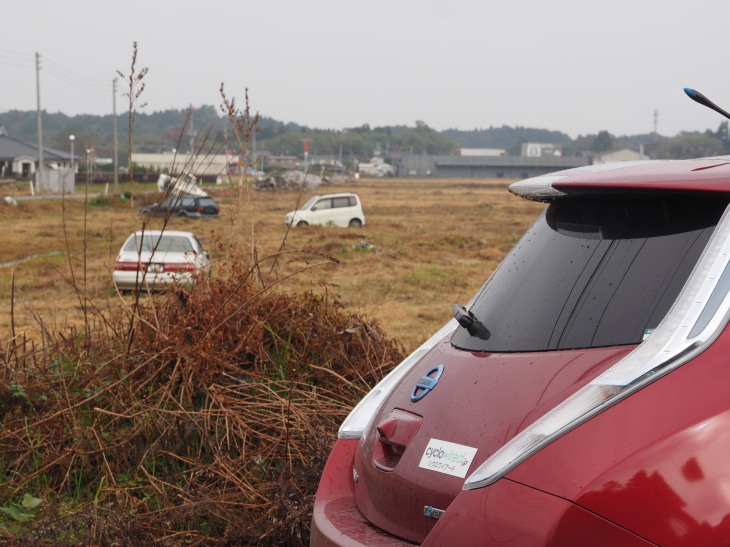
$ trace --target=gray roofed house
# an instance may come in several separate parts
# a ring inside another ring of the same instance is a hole
[[[36,189],[43,191],[59,191],[74,192],[74,172],[76,166],[72,164],[72,157],[69,153],[46,147],[43,148],[44,178],[42,187],[39,187],[36,175],[38,169],[39,155],[38,145],[29,143],[10,137],[4,127],[0,127],[0,179],[34,179]]]

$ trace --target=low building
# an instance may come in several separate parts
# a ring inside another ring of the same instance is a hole
[[[521,149],[521,156],[528,157],[560,156],[562,153],[558,145],[551,143],[523,143]]]
[[[266,156],[266,169],[296,169],[300,167],[302,163],[300,159],[295,156],[273,155]]]
[[[0,127],[0,179],[6,180],[11,179],[35,180],[35,189],[40,192],[73,192],[75,188],[75,170],[76,166],[72,160],[72,154],[43,146],[43,181],[38,180],[40,156],[39,147],[35,144],[28,143],[9,136],[4,127]]]
[[[192,157],[185,153],[168,152],[159,154],[139,153],[132,153],[132,162],[138,166],[160,173],[164,173],[176,176],[186,172],[199,177],[206,176],[216,176],[227,172],[229,162],[233,162],[237,157],[224,154],[199,154],[198,156]]]
[[[367,177],[380,177],[393,176],[395,172],[394,167],[383,160],[383,158],[377,156],[370,159],[369,162],[358,163],[358,168],[357,170],[358,174]]]
[[[492,157],[497,156],[505,156],[507,151],[503,149],[493,148],[461,148],[459,154],[462,156],[488,156]]]
[[[340,172],[344,170],[344,166],[340,160],[334,156],[328,155],[317,156],[311,155],[309,158],[309,163],[310,167],[324,170],[332,172]]]
[[[463,178],[501,178],[522,179],[541,175],[562,170],[589,165],[592,160],[588,157],[572,157],[550,156],[539,157],[489,156],[468,156],[404,154],[393,159],[395,170],[395,176],[410,177]]]

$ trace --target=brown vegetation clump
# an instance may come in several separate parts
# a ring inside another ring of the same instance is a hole
[[[307,545],[312,504],[319,477],[338,426],[358,399],[403,357],[400,345],[384,336],[379,326],[344,310],[327,291],[282,292],[263,279],[262,267],[234,264],[211,280],[201,279],[194,286],[140,298],[138,307],[106,317],[94,330],[84,333],[71,329],[65,334],[48,335],[43,348],[13,339],[0,356],[0,538],[106,545],[124,543],[272,545]]]

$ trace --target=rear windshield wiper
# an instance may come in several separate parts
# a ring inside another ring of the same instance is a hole
[[[456,320],[470,335],[483,340],[488,340],[491,335],[487,328],[478,320],[474,314],[463,306],[455,303],[452,307],[452,311]]]

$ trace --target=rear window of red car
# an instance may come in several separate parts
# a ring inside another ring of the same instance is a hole
[[[727,199],[714,196],[706,198],[686,197],[607,199],[567,198],[554,202],[522,238],[480,292],[471,310],[487,330],[488,335],[472,336],[464,329],[458,328],[452,340],[454,346],[474,351],[495,352],[538,351],[636,344],[651,333],[668,311],[688,277],[728,203]]]

